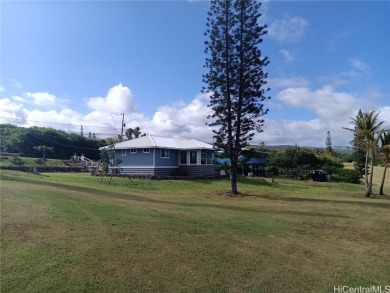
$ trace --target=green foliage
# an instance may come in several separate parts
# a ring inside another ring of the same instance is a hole
[[[332,174],[336,172],[340,169],[343,169],[344,167],[342,160],[338,158],[334,157],[330,155],[321,155],[317,157],[318,159],[318,169],[321,169],[325,171],[329,174]]]
[[[332,181],[335,181],[348,183],[359,184],[360,182],[360,177],[361,177],[359,172],[355,170],[351,169],[335,169],[333,173],[331,179],[332,177]]]
[[[19,157],[21,156],[16,156],[12,158],[11,163],[14,165],[18,166],[22,166],[24,165],[24,161]]]
[[[44,161],[47,154],[53,153],[54,150],[53,147],[49,147],[44,145],[38,145],[40,146],[36,146],[32,148],[37,151],[41,154],[42,154],[42,157],[43,161]]]
[[[271,151],[267,159],[268,160],[268,164],[271,168],[273,166],[284,169],[306,169],[304,170],[314,169],[318,168],[319,164],[319,160],[313,151],[306,149],[298,147],[288,147],[279,150]]]
[[[9,158],[4,156],[1,156],[0,158],[0,162],[4,162],[9,160]]]
[[[75,153],[83,153],[87,158],[95,160],[99,158],[99,148],[107,144],[106,140],[90,138],[86,138],[79,135],[49,128],[37,127],[26,128],[20,127],[10,124],[0,124],[1,151],[6,151],[12,153],[21,153],[22,156],[27,157],[37,157],[37,150],[33,147],[40,146],[45,146],[49,148],[53,148],[53,152],[47,154],[47,158],[67,159]]]
[[[47,160],[43,158],[39,158],[35,160],[35,163],[39,165],[45,165],[46,161]]]
[[[260,5],[257,1],[252,0],[244,1],[222,1],[212,0],[206,24],[207,28],[205,34],[208,38],[205,50],[207,57],[205,63],[208,72],[203,76],[203,80],[207,85],[205,92],[211,93],[209,106],[213,112],[209,118],[214,129],[216,147],[224,151],[225,155],[230,159],[231,169],[231,193],[237,194],[237,179],[238,159],[240,152],[252,138],[256,131],[260,133],[264,120],[260,118],[269,111],[264,108],[263,101],[271,98],[265,95],[270,89],[265,88],[267,75],[264,71],[264,67],[268,65],[269,61],[267,57],[262,57],[259,45],[262,41],[262,37],[266,34],[266,26],[260,26],[258,20],[261,15],[259,11]]]
[[[100,151],[100,161],[101,169],[106,173],[108,172],[110,164],[110,160],[112,159],[112,156],[108,150],[104,149]]]

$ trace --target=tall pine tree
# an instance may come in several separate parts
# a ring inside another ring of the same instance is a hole
[[[206,92],[211,92],[210,105],[212,112],[210,126],[215,127],[215,146],[222,149],[231,162],[231,194],[238,194],[237,181],[238,158],[242,149],[246,146],[256,133],[262,131],[263,121],[260,117],[268,112],[264,107],[263,102],[269,98],[266,94],[270,88],[265,88],[267,75],[263,69],[269,62],[268,57],[262,57],[259,45],[262,41],[262,37],[266,32],[266,25],[262,26],[258,25],[260,3],[254,0],[211,0],[207,21],[207,30],[204,34],[210,38],[205,43],[206,47],[205,52],[209,55],[206,59],[205,66],[208,70],[203,79],[207,86]]]

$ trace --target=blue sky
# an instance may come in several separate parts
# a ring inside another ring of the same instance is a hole
[[[128,127],[140,126],[145,132],[156,135],[195,138],[211,142],[212,133],[206,123],[208,96],[201,93],[204,59],[204,33],[207,13],[209,5],[208,1],[12,1],[2,0],[1,10],[0,123],[11,123],[23,126],[49,126],[67,131],[77,132],[83,124],[84,131],[110,136],[120,132],[121,120],[120,113],[125,113],[125,121]],[[260,47],[264,56],[269,56],[271,63],[266,68],[271,89],[271,99],[266,105],[269,109],[263,132],[255,137],[254,143],[324,146],[327,130],[331,132],[334,145],[348,145],[352,135],[341,128],[347,126],[360,108],[364,111],[380,110],[380,119],[386,121],[386,128],[390,128],[390,17],[390,1],[273,1],[263,2],[259,23],[268,25],[268,33]]]

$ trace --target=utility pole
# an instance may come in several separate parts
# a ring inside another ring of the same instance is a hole
[[[125,126],[124,121],[124,113],[121,113],[122,117],[122,121],[121,134],[121,141],[123,141],[123,137],[124,127]]]

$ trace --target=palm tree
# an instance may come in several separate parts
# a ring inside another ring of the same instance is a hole
[[[133,133],[135,138],[139,138],[141,136],[141,132],[139,127],[138,126],[133,129]]]
[[[390,131],[386,132],[384,130],[382,134],[380,137],[381,146],[380,148],[380,152],[382,155],[384,162],[384,169],[381,182],[379,193],[380,195],[384,195],[383,188],[384,190],[384,185],[386,174],[388,164],[390,161]]]
[[[361,149],[365,150],[366,154],[365,169],[365,184],[366,190],[364,195],[369,198],[372,192],[373,168],[374,160],[377,149],[378,142],[381,135],[376,136],[380,127],[385,121],[378,122],[378,118],[379,112],[377,113],[374,111],[362,113],[360,110],[356,118],[351,118],[355,125],[354,129],[346,129],[354,131],[355,135],[353,142],[352,140],[353,145]],[[368,172],[369,166],[371,166],[371,171],[369,175]]]

